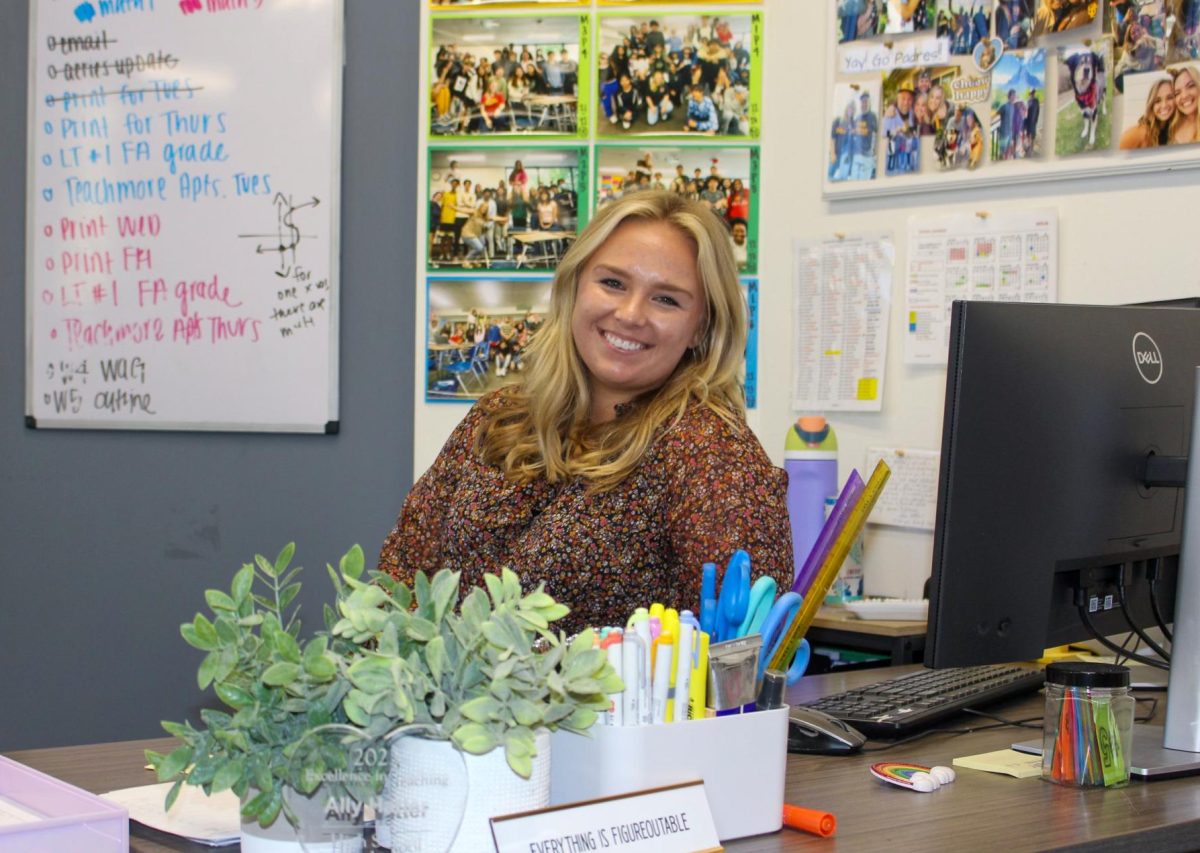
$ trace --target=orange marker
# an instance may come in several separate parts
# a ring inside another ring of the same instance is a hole
[[[783,824],[791,828],[806,831],[822,837],[827,837],[833,835],[836,829],[836,819],[833,814],[786,803],[783,808]]]

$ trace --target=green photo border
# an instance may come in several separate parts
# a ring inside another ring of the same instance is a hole
[[[695,140],[701,137],[710,144],[717,144],[712,140],[729,139],[731,144],[721,147],[736,147],[740,145],[761,143],[762,96],[763,9],[744,9],[736,8],[725,10],[718,8],[712,9],[701,5],[696,8],[658,8],[652,5],[650,9],[640,9],[632,4],[625,4],[623,8],[615,9],[610,6],[607,11],[596,11],[595,42],[592,54],[598,58],[600,54],[599,40],[602,20],[606,18],[655,18],[662,20],[724,13],[725,17],[749,17],[751,21],[749,50],[751,67],[747,112],[750,132],[744,136],[699,137],[694,134],[675,132],[650,132],[634,134],[607,134],[597,109],[596,128],[591,138],[597,145],[633,140]],[[599,65],[592,72],[592,102],[599,106]]]
[[[590,146],[586,144],[546,145],[494,144],[480,144],[475,137],[466,137],[463,144],[455,144],[449,141],[426,145],[424,167],[424,191],[423,202],[426,211],[432,195],[432,161],[435,154],[448,151],[465,152],[482,150],[491,152],[506,151],[522,153],[539,151],[574,152],[577,158],[577,176],[576,233],[582,230],[590,220],[594,205],[592,197],[593,178],[592,173],[593,166],[590,162]],[[425,272],[436,277],[453,277],[458,274],[475,278],[480,277],[476,271],[432,266],[432,256],[428,243],[432,224],[426,215],[424,231],[421,236],[425,258]],[[520,278],[529,276],[536,277],[554,273],[554,268],[534,268],[529,270],[491,269],[486,271],[488,277]],[[503,137],[507,141],[519,142],[526,137]]]
[[[634,141],[624,138],[617,142],[606,139],[595,140],[596,155],[593,159],[591,183],[592,191],[589,197],[590,206],[595,211],[598,201],[596,194],[600,183],[599,168],[601,150],[618,149],[642,150],[664,148],[714,152],[725,150],[747,150],[750,157],[748,183],[751,195],[749,215],[747,223],[747,268],[739,271],[739,275],[754,278],[760,276],[759,261],[761,244],[759,234],[759,208],[761,189],[761,145],[748,143],[732,144],[695,143],[695,137],[685,137],[691,144],[680,143],[678,135],[658,137],[642,137]]]
[[[597,73],[592,62],[591,14],[570,10],[543,11],[529,8],[515,9],[503,7],[503,11],[490,11],[490,7],[471,6],[467,13],[447,14],[440,13],[428,15],[427,48],[425,62],[429,77],[420,98],[426,124],[426,138],[431,145],[434,139],[441,142],[520,139],[553,140],[585,140],[590,139],[592,84],[585,85],[583,74],[592,79]],[[435,134],[432,125],[432,107],[430,94],[436,70],[434,66],[437,46],[434,42],[433,32],[436,22],[462,20],[477,17],[482,14],[490,18],[533,18],[535,12],[537,18],[576,18],[579,26],[578,92],[576,106],[576,129],[573,133],[512,131],[483,134]],[[502,144],[493,141],[489,144]]]

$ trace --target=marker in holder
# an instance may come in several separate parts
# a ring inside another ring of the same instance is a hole
[[[1130,673],[1126,666],[1081,662],[1055,662],[1046,666],[1045,709],[1043,731],[1042,778],[1059,784],[1080,787],[1112,787],[1127,784],[1130,773],[1129,763],[1135,702],[1130,692]]]

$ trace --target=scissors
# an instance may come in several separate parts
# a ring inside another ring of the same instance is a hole
[[[777,585],[776,581],[771,576],[764,576],[756,580],[750,590],[748,608],[745,616],[736,633],[737,638],[760,632],[761,625],[765,620],[775,600]]]
[[[761,626],[760,632],[763,642],[759,660],[758,677],[761,678],[768,662],[775,654],[779,645],[784,639],[788,627],[796,616],[804,599],[797,593],[789,591],[781,595],[771,608]],[[801,678],[809,662],[811,651],[809,642],[805,639],[801,643],[786,673],[787,683],[792,685]]]
[[[749,606],[750,590],[750,557],[743,549],[735,551],[726,568],[718,600],[715,641],[720,641],[735,638]]]

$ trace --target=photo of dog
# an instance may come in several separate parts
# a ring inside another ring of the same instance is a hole
[[[977,113],[968,105],[960,103],[951,105],[951,113],[934,140],[933,147],[939,170],[946,171],[964,168],[974,170],[982,163],[985,150],[984,129]]]
[[[1098,0],[1039,0],[1037,9],[1034,15],[1032,33],[1034,37],[1054,33],[1062,32],[1089,24],[1094,20],[1099,7]]]
[[[1058,107],[1056,119],[1056,153],[1062,157],[1098,149],[1108,149],[1111,145],[1111,112],[1112,40],[1107,38],[1088,44],[1064,45],[1058,49]]]

